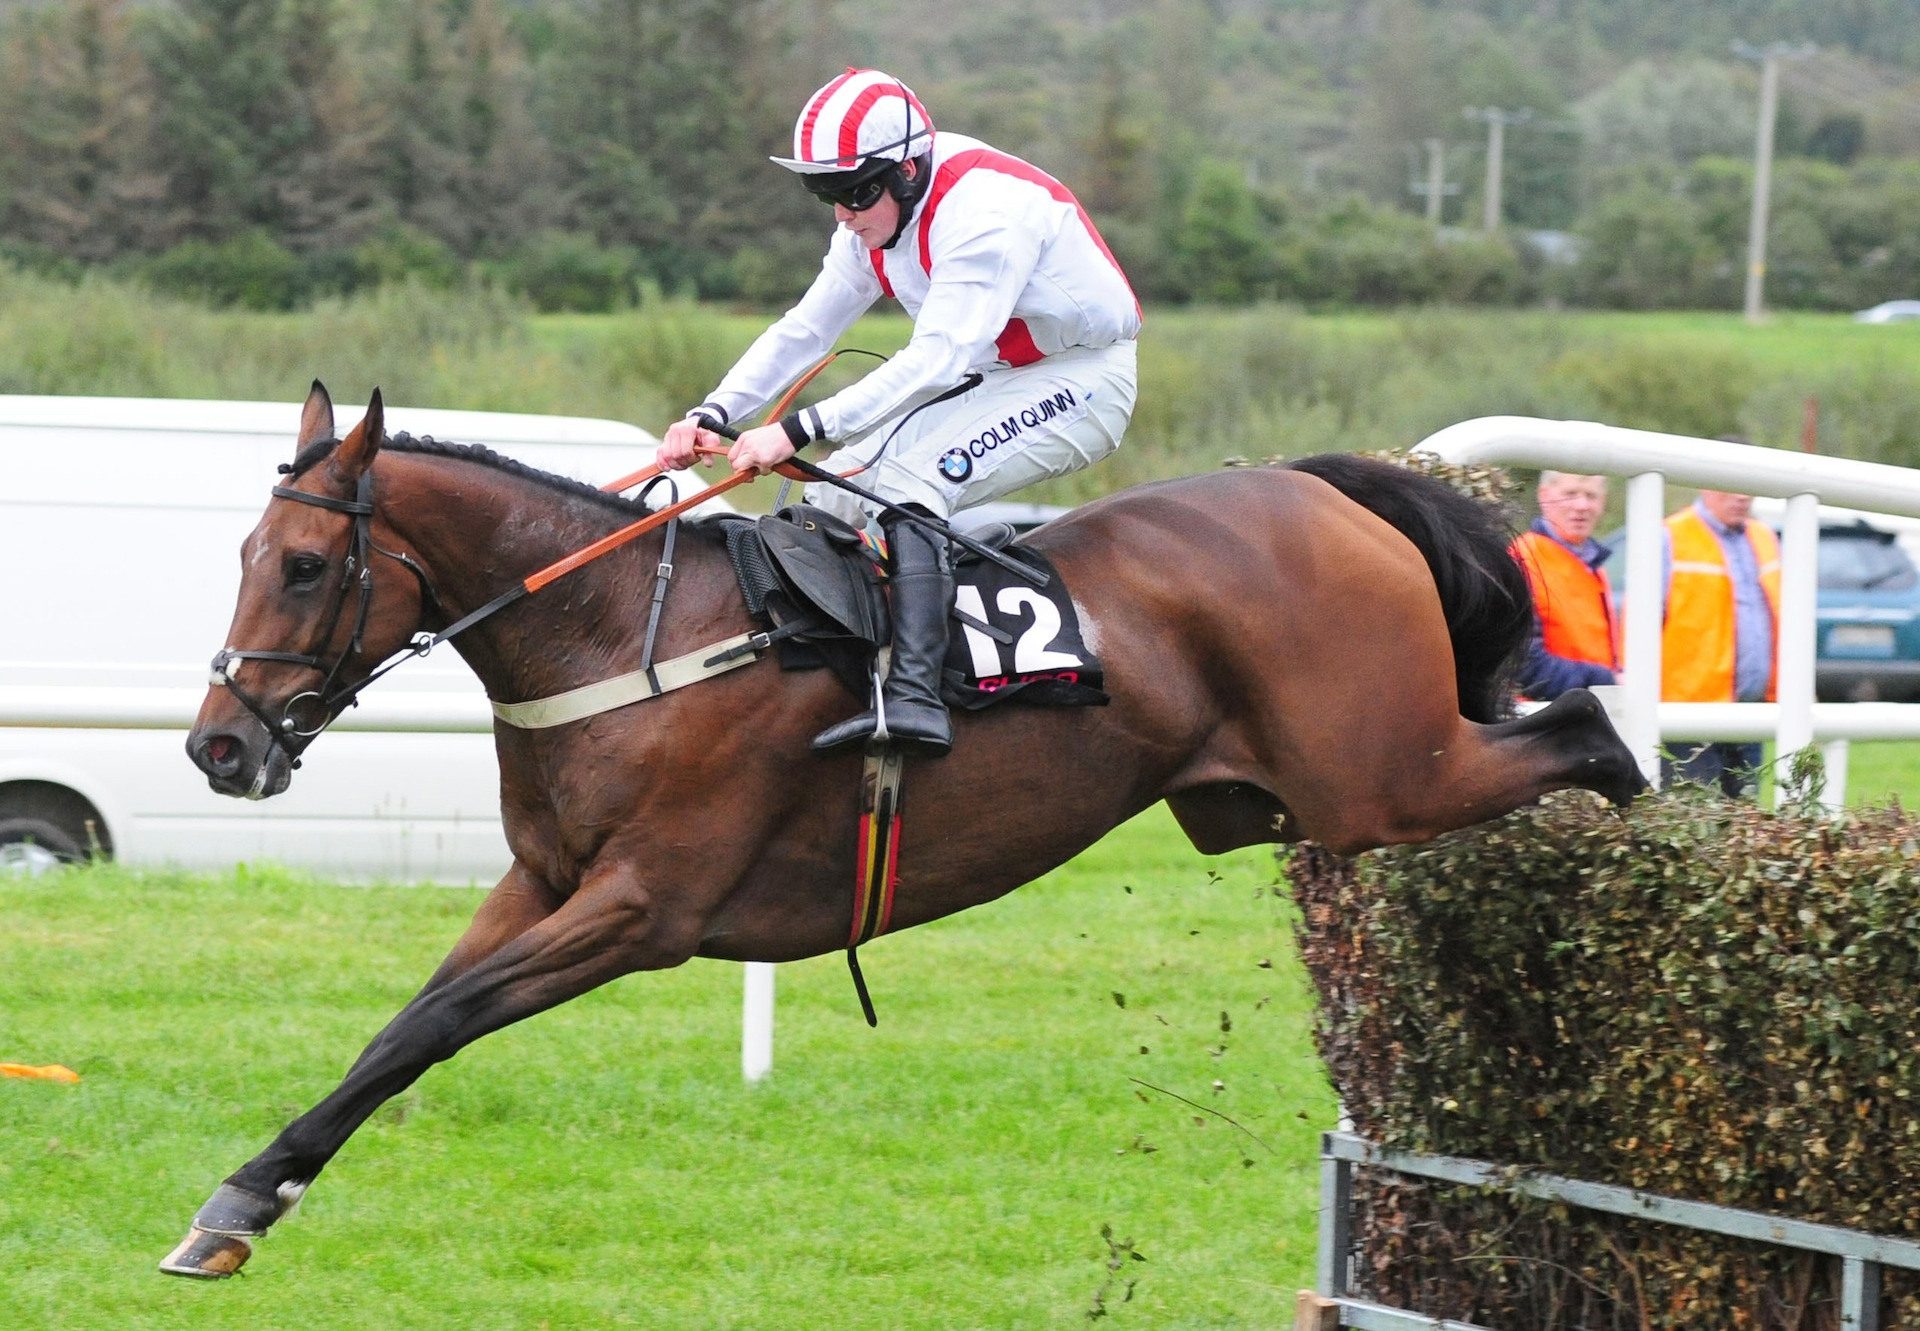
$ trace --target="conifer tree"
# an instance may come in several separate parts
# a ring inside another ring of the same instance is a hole
[[[78,260],[99,261],[164,240],[163,220],[155,213],[165,182],[152,160],[152,88],[144,63],[131,40],[125,0],[75,0],[68,6],[20,15],[8,30],[0,64],[0,184],[6,234]]]

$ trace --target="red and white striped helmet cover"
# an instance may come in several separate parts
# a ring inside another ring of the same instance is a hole
[[[792,158],[774,157],[770,159],[792,171],[807,174],[848,171],[872,156],[899,162],[931,150],[934,128],[919,98],[903,82],[879,70],[850,68],[809,97],[795,124]]]

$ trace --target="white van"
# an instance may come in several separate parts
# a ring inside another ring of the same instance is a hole
[[[289,792],[264,802],[215,795],[184,753],[184,739],[205,692],[209,659],[223,645],[239,585],[239,547],[265,507],[278,465],[292,458],[301,404],[0,395],[0,868],[33,869],[94,851],[128,863],[216,870],[265,860],[351,880],[493,882],[510,862],[501,827],[490,713],[478,681],[448,646],[396,668],[311,748]],[[646,465],[658,441],[641,429],[611,420],[389,407],[387,430],[486,446],[548,471],[602,484]],[[353,405],[336,406],[343,431],[358,417]]]

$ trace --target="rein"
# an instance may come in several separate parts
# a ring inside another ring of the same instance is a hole
[[[211,660],[210,685],[229,689],[297,769],[301,761],[293,740],[311,740],[368,687],[404,661],[429,654],[433,648],[580,567],[667,523],[670,541],[661,564],[648,631],[644,674],[654,686],[646,697],[661,691],[650,651],[666,580],[673,576],[671,538],[681,514],[760,475],[745,469],[613,532],[531,574],[437,633],[421,630],[356,684],[334,688],[347,661],[361,652],[373,594],[371,553],[398,561],[416,577],[427,613],[441,613],[443,605],[425,570],[406,553],[386,550],[370,540],[374,509],[372,466],[360,474],[354,499],[346,500],[275,485],[271,496],[346,514],[353,520],[350,547],[339,589],[315,651],[308,653],[224,647]],[[1035,584],[1044,586],[1048,577],[928,515],[890,503],[848,479],[866,467],[838,475],[795,457],[771,469],[789,480],[815,481],[840,487],[890,513],[912,521]],[[235,678],[239,664],[252,660],[298,665],[322,675],[321,685],[288,698],[277,721]],[[319,654],[333,638],[355,582],[359,593],[350,643],[331,663]],[[750,635],[745,645],[723,642],[724,655],[702,662],[703,669],[758,655],[764,635]],[[665,475],[668,468],[657,462],[600,487],[616,494]],[[294,709],[310,698],[319,717],[310,728],[302,730]],[[831,355],[813,368],[793,387],[794,394],[831,362]],[[703,446],[696,451],[707,456],[725,456],[725,450]],[[721,424],[713,432],[737,440],[737,432]]]

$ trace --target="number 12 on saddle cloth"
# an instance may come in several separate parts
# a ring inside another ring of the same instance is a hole
[[[1037,588],[1010,571],[988,561],[963,557],[955,573],[956,630],[950,635],[943,691],[949,703],[972,711],[1016,698],[1025,703],[1054,706],[1103,705],[1108,701],[1100,663],[1084,639],[1077,612],[1063,580],[1047,560],[1026,548],[1005,552],[1050,574],[1045,586]]]

